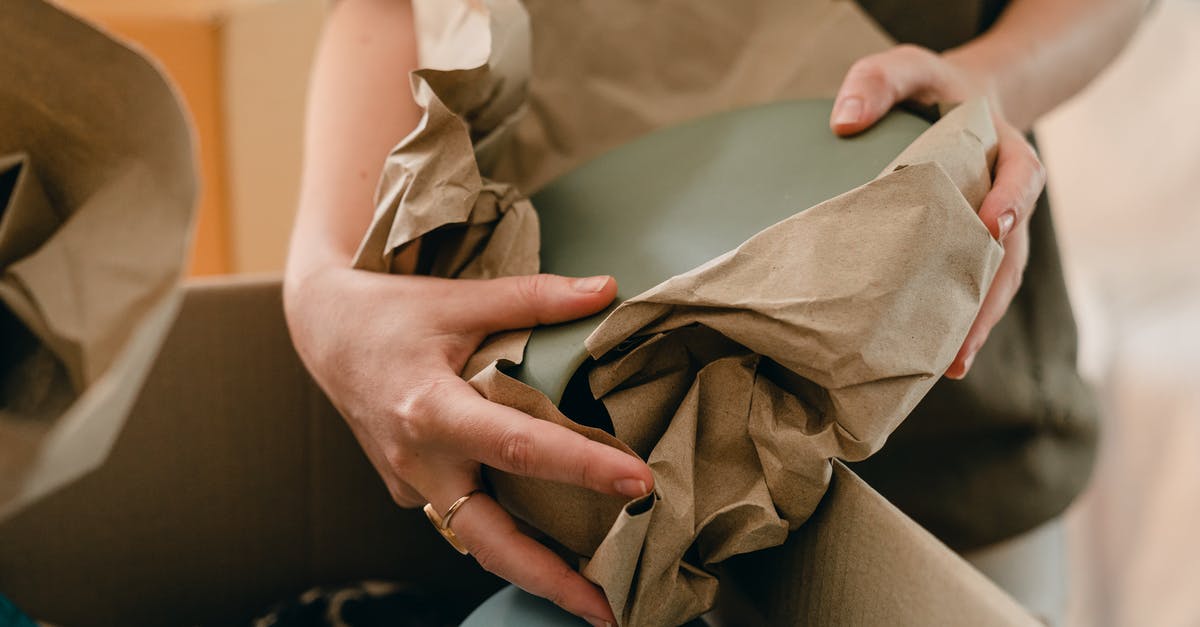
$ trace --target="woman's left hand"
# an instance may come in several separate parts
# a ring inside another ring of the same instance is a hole
[[[989,81],[963,61],[956,59],[953,52],[941,54],[913,45],[899,45],[887,51],[862,58],[851,67],[839,91],[831,117],[831,129],[840,136],[853,135],[870,127],[898,103],[908,101],[929,105],[941,102],[954,103],[981,96],[989,98],[998,137],[998,152],[992,187],[983,202],[978,215],[996,239],[1004,245],[1004,258],[978,314],[962,346],[946,373],[947,378],[958,379],[964,377],[991,330],[1004,314],[1020,285],[1029,254],[1028,220],[1045,185],[1045,171],[1033,148],[1020,131],[1005,119]]]

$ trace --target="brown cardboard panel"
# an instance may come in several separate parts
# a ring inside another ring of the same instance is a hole
[[[829,491],[810,519],[781,546],[733,558],[726,563],[721,608],[737,608],[737,613],[727,617],[730,625],[811,625],[900,626],[957,625],[988,626],[1040,624],[1007,594],[888,502],[842,464],[836,461]]]
[[[0,518],[97,466],[106,456],[149,369],[178,305],[177,283],[190,233],[196,185],[190,130],[174,91],[151,62],[88,24],[41,0],[8,0],[0,8],[0,104],[0,298]]]
[[[418,511],[396,508],[339,416],[309,379],[293,350],[283,320],[278,281],[198,284],[187,290],[182,311],[108,461],[99,470],[0,523],[0,589],[33,616],[64,625],[228,623],[313,585],[376,578],[410,581],[462,595],[463,603],[475,604],[500,583],[449,549]]]

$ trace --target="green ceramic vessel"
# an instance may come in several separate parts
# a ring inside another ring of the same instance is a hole
[[[802,210],[868,182],[930,125],[920,117],[895,110],[867,132],[848,139],[837,138],[828,127],[832,100],[797,100],[725,112],[657,131],[605,154],[551,183],[531,198],[540,215],[542,268],[544,272],[573,276],[612,274],[619,284],[617,303],[731,250],[761,230]],[[610,310],[570,323],[536,328],[528,344],[523,363],[509,373],[560,403],[571,377],[589,358],[583,342]]]

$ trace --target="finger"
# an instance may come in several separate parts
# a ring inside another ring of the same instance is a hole
[[[564,322],[597,313],[610,304],[616,294],[617,287],[614,279],[609,276],[599,276],[576,278],[545,274],[472,281],[456,281],[462,288],[456,290],[447,308],[447,323],[465,328],[481,329],[488,333]]]
[[[1045,170],[1033,147],[1020,132],[1010,125],[1003,123],[997,125],[998,139],[998,151],[993,185],[983,202],[978,215],[995,238],[1002,242],[1029,218],[1045,185],[1046,179]]]
[[[615,623],[612,612],[601,590],[569,566],[548,548],[520,532],[511,516],[485,493],[477,493],[464,503],[450,521],[450,527],[475,559],[487,570],[509,581],[527,592],[547,599],[569,612],[583,618],[593,625],[610,625]],[[479,480],[473,475],[457,475],[455,481],[441,481],[444,488],[434,498],[433,505],[443,514],[457,498],[476,489]]]
[[[933,51],[916,46],[901,45],[880,53],[864,57],[854,64],[848,72],[836,97],[830,120],[831,130],[840,135],[851,135],[869,128],[899,102],[915,100],[932,105],[933,95],[942,92],[948,82],[945,66]]]
[[[1019,289],[1028,257],[1028,224],[1020,226],[1005,245],[1005,256],[994,278],[988,293],[974,322],[956,356],[944,375],[951,379],[962,379],[969,371],[978,352],[986,341],[991,331],[1003,316]]]
[[[446,404],[439,409],[439,413],[456,417],[451,421],[440,421],[444,432],[433,434],[434,440],[453,445],[457,453],[508,473],[577,485],[602,493],[634,498],[648,494],[653,487],[653,474],[643,461],[614,447],[591,440],[562,426],[532,417],[515,409],[489,401],[481,396],[465,382],[456,380],[464,389],[462,394],[447,395]]]

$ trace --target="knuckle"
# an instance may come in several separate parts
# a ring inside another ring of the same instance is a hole
[[[485,570],[493,574],[504,577],[499,570],[499,557],[494,547],[486,544],[473,548],[470,552],[480,566]]]
[[[905,57],[909,59],[924,60],[937,55],[929,49],[913,43],[901,43],[893,48],[894,53],[899,56]]]
[[[1007,304],[1015,297],[1021,286],[1023,281],[1023,268],[1017,267],[1004,267],[996,276],[993,282],[993,288],[989,291],[994,292],[995,302],[998,305],[1003,302],[1002,310],[1007,308]]]
[[[502,463],[506,465],[507,469],[516,474],[523,475],[529,475],[534,468],[534,443],[529,433],[517,430],[510,430],[501,434],[499,442],[499,452]]]
[[[552,275],[546,274],[537,274],[524,277],[518,284],[518,289],[520,296],[524,302],[533,307],[537,306],[545,299],[549,292]]]
[[[398,478],[406,476],[409,470],[412,466],[413,457],[409,452],[408,447],[398,446],[391,446],[384,453],[384,458],[388,468]],[[391,485],[388,489],[392,489]]]
[[[970,340],[970,352],[974,354],[979,352],[987,342],[992,329],[1004,312],[1000,312],[994,319],[989,321],[975,333],[975,337]]]
[[[852,64],[848,72],[851,76],[859,77],[870,73],[877,68],[876,55],[869,55],[859,59]]]
[[[899,87],[894,84],[892,78],[889,74],[886,69],[881,66],[875,66],[868,71],[864,76],[863,81],[870,93],[896,101],[903,99]]]
[[[1038,181],[1044,182],[1046,174],[1045,168],[1035,147],[1022,135],[1014,129],[1012,130],[1020,146],[1018,157],[1033,174]]]
[[[888,80],[887,72],[876,56],[870,56],[859,60],[852,65],[850,73],[855,79],[869,89],[876,90],[886,87],[889,81]]]
[[[1020,289],[1023,284],[1023,279],[1024,273],[1021,269],[1017,271],[1013,272],[1007,278],[1007,288],[1009,293],[1015,295]]]
[[[452,392],[450,381],[443,379],[431,379],[413,385],[404,393],[395,408],[395,419],[399,435],[405,442],[423,442],[429,438],[437,416],[443,411],[445,400]]]
[[[575,482],[579,485],[594,488],[598,487],[597,474],[598,465],[593,454],[586,452],[579,456],[578,460],[575,464],[574,471]]]
[[[571,587],[573,571],[561,564],[555,571],[553,585],[549,588],[547,599],[562,608],[567,609],[570,598],[568,591]]]

